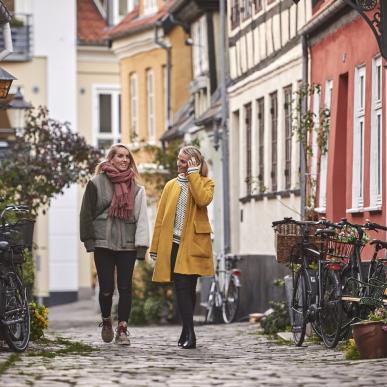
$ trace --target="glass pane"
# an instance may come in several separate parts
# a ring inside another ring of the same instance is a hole
[[[100,94],[99,97],[99,132],[104,133],[111,133],[112,131],[112,122],[111,95],[109,94]]]
[[[108,150],[111,146],[112,144],[112,140],[110,139],[99,139],[97,144],[99,149]]]
[[[122,16],[126,16],[128,8],[126,7],[128,7],[127,2],[127,0],[119,0],[119,15]]]

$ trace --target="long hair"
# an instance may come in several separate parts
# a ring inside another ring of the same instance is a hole
[[[186,155],[191,156],[189,157],[194,157],[196,161],[200,166],[199,174],[202,176],[207,177],[208,175],[208,166],[203,155],[201,153],[199,149],[195,146],[191,145],[187,145],[187,146],[182,147],[180,151]]]
[[[109,162],[111,161],[117,152],[118,148],[125,148],[129,153],[130,164],[129,165],[129,169],[132,169],[135,175],[136,180],[140,179],[139,178],[139,175],[137,167],[135,161],[131,152],[128,146],[124,144],[120,143],[116,143],[118,144],[113,144],[110,148],[107,154],[105,159],[100,162],[96,167],[95,171],[95,175],[101,174],[102,170],[101,168],[104,163]]]

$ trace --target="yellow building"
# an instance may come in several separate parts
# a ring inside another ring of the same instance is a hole
[[[112,42],[112,48],[119,60],[122,98],[122,141],[130,143],[134,152],[141,171],[147,171],[152,170],[153,155],[145,150],[152,146],[158,146],[161,135],[172,125],[174,117],[190,97],[189,84],[192,78],[191,69],[191,49],[185,43],[188,36],[183,27],[177,24],[175,20],[170,18],[167,11],[174,1],[163,1],[159,0],[147,1],[142,0],[120,23],[110,30],[109,35]]]

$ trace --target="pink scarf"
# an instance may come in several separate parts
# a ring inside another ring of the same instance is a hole
[[[111,163],[107,162],[101,166],[102,171],[105,172],[108,177],[113,184],[114,190],[111,204],[109,208],[108,216],[123,219],[129,219],[133,213],[134,207],[134,172],[130,169],[120,173]]]

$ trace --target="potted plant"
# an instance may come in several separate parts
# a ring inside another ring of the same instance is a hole
[[[352,324],[353,337],[360,354],[361,358],[366,359],[384,358],[387,357],[387,310],[383,307],[381,307],[376,309],[368,315],[368,319]]]

